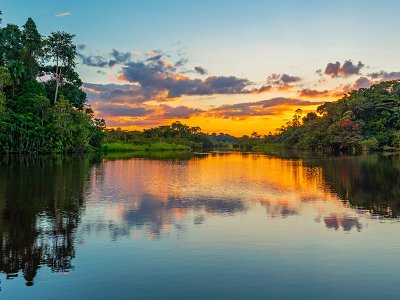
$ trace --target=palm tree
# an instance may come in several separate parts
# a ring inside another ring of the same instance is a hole
[[[20,84],[21,80],[22,81],[26,74],[26,69],[24,64],[20,61],[13,61],[9,64],[8,69],[11,77],[12,87],[13,97],[15,94],[15,87]]]

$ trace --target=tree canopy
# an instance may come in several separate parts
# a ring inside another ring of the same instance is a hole
[[[293,148],[313,150],[400,150],[400,81],[395,80],[378,83],[368,88],[356,90],[336,101],[326,103],[318,107],[317,112],[311,112],[302,117],[302,110],[297,110],[292,120],[280,129],[277,135],[269,136],[269,140],[282,143],[289,148]]]
[[[76,47],[73,42],[74,35],[59,31],[53,32],[47,37],[41,35],[33,19],[29,18],[21,28],[13,23],[0,28],[0,152],[84,152],[99,148],[103,137],[104,121],[94,118],[93,112],[87,104],[86,94],[81,89],[82,82],[74,69],[75,63]]]

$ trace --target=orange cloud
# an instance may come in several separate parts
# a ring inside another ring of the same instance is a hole
[[[97,90],[94,88],[93,88],[82,86],[81,88],[82,90],[97,94],[101,94],[101,91]]]

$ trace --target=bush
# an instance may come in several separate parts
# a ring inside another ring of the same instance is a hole
[[[378,150],[379,148],[379,144],[376,138],[375,137],[371,137],[373,138],[366,139],[360,142],[360,145],[363,151],[369,151]]]

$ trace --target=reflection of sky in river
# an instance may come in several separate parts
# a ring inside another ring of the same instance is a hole
[[[399,268],[398,253],[400,248],[398,220],[378,217],[370,211],[397,214],[397,202],[399,158],[368,156],[358,158],[288,159],[262,155],[235,154],[210,154],[188,160],[160,160],[138,159],[115,160],[105,159],[100,163],[90,163],[85,160],[28,169],[16,163],[17,169],[6,166],[0,177],[0,199],[3,206],[2,225],[3,249],[8,249],[13,257],[2,252],[2,271],[7,273],[6,267],[13,269],[12,280],[1,280],[1,299],[99,299],[207,299],[336,299],[340,298],[373,299],[398,295]],[[24,286],[29,279],[33,286]]]
[[[262,211],[265,215],[264,226],[278,218],[296,218],[298,223],[310,220],[327,228],[346,232],[359,231],[367,224],[370,214],[364,210],[353,209],[345,202],[340,200],[337,195],[329,190],[324,181],[321,168],[305,166],[300,160],[288,160],[261,155],[228,154],[230,155],[211,155],[186,161],[163,161],[138,159],[128,160],[105,161],[102,165],[92,170],[90,188],[86,200],[87,210],[83,230],[102,230],[108,227],[114,239],[120,236],[136,236],[143,234],[150,238],[155,238],[169,232],[170,228],[182,229],[189,223],[199,225],[215,217],[222,223],[226,221],[226,217],[236,217],[241,214],[251,215]],[[240,225],[245,231],[248,223]]]

